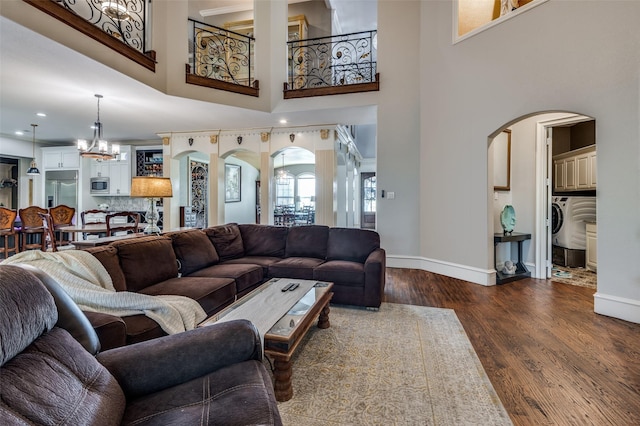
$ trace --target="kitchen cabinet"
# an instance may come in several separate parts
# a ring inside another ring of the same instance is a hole
[[[131,180],[131,163],[130,158],[131,150],[131,146],[120,146],[121,153],[118,160],[92,161],[91,166],[91,177],[109,177],[109,193],[103,194],[94,194],[94,196],[127,196],[130,194]]]
[[[586,269],[593,271],[597,271],[597,224],[593,222],[586,222]]]
[[[596,174],[596,155],[595,144],[591,146],[553,156],[554,192],[582,191],[587,190],[595,190],[597,181]]]
[[[74,147],[57,147],[53,148],[42,148],[43,164],[43,170],[68,169],[78,169],[80,165],[80,158],[78,150]]]

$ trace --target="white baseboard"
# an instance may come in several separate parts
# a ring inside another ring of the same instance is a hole
[[[414,256],[409,256],[387,255],[386,262],[387,267],[418,269],[451,277],[482,285],[489,286],[496,284],[496,271],[492,269],[488,270],[442,261]]]
[[[599,314],[616,318],[635,323],[640,323],[640,301],[601,293],[597,292],[594,296],[594,311]]]

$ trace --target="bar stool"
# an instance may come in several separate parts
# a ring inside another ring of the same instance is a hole
[[[15,254],[19,252],[19,247],[18,243],[19,239],[14,226],[17,215],[17,211],[8,208],[0,207],[0,236],[3,240],[3,245],[1,249],[5,259],[9,257],[9,253],[13,252]],[[9,239],[12,235],[14,239],[14,247],[9,247]]]
[[[24,209],[19,209],[19,214],[22,224],[22,229],[20,230],[21,238],[21,250],[38,249],[45,250],[45,245],[44,228],[42,220],[38,213],[44,214],[48,213],[47,209],[41,208],[37,206],[31,206]],[[39,242],[36,239],[39,234]]]
[[[66,240],[64,238],[65,233],[59,230],[60,227],[72,225],[73,218],[75,214],[76,209],[65,205],[59,205],[55,207],[49,208],[49,213],[53,221],[53,225],[54,235],[56,235],[56,245],[66,245],[73,241],[73,233],[66,233],[71,236]]]

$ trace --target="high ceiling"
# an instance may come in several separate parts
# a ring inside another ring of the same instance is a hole
[[[100,102],[100,119],[104,126],[104,138],[115,141],[159,141],[157,133],[216,129],[234,129],[282,126],[280,119],[287,118],[287,126],[299,126],[328,123],[343,123],[345,117],[349,117],[349,124],[370,124],[375,122],[375,107],[348,108],[287,113],[286,116],[226,106],[205,102],[169,96],[117,72],[112,69],[0,16],[0,135],[16,139],[32,140],[31,123],[37,123],[36,139],[41,142],[55,144],[71,144],[76,138],[92,138],[91,126],[96,118],[96,93],[105,96]],[[375,12],[375,1],[330,0],[331,6],[353,8],[354,3],[372,5]],[[362,25],[345,18],[340,21],[344,31],[351,25]],[[358,20],[365,19],[367,13],[348,13],[347,17],[359,16]],[[24,131],[23,137],[14,135],[17,130]],[[35,116],[39,112],[47,113],[45,118]]]

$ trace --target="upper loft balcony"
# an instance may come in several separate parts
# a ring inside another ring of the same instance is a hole
[[[273,52],[274,46],[254,38],[254,20],[225,21],[221,26],[188,18],[189,39],[182,52],[164,52],[161,59],[156,60],[156,52],[150,49],[153,17],[152,3],[147,0],[22,0],[114,50],[134,62],[154,72],[157,66],[171,67],[187,58],[185,83],[256,97],[260,97],[259,74],[255,71],[269,69],[268,60],[275,61],[277,56],[272,57],[255,49],[266,49]],[[354,33],[309,38],[307,17],[303,14],[289,17],[287,40],[281,45],[289,54],[281,60],[286,62],[287,72],[282,98],[287,99],[375,91],[379,90],[376,45],[377,32],[373,30]],[[268,34],[263,33],[263,40],[269,40]],[[274,83],[277,76],[272,76],[270,83]],[[214,18],[207,21],[217,22]]]

